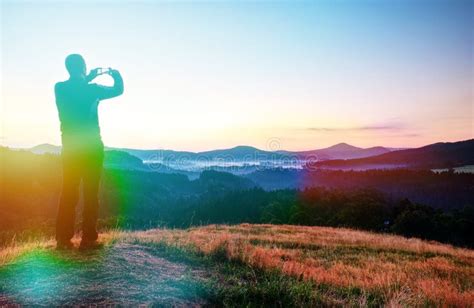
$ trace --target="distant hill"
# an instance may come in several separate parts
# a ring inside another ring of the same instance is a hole
[[[106,150],[104,160],[104,166],[108,168],[122,169],[129,170],[133,170],[152,171],[149,167],[143,164],[142,160],[124,151],[112,150]],[[29,152],[40,155],[46,154],[50,154],[57,155],[61,154],[61,146],[58,146],[50,144],[41,144],[36,146],[29,149]]]
[[[169,150],[152,150],[120,149],[145,160],[201,160],[204,162],[207,160],[242,161],[257,160],[280,160],[297,159],[302,160],[306,159],[319,160],[339,159],[362,158],[389,152],[393,149],[382,147],[360,148],[344,143],[340,143],[330,147],[321,149],[305,151],[267,151],[249,146],[237,146],[232,148],[198,152],[177,151]]]
[[[257,148],[249,146],[236,146],[236,147],[225,149],[206,151],[197,153],[199,157],[204,157],[212,159],[223,159],[250,160],[273,159],[279,159],[286,158],[288,155],[276,152],[267,151],[261,150]]]
[[[238,146],[228,149],[222,149],[198,152],[164,150],[160,149],[152,150],[148,150],[130,149],[126,148],[120,149],[138,157],[146,161],[150,161],[162,160],[166,161],[183,160],[199,160],[205,162],[209,160],[238,161],[282,159],[286,158],[289,156],[282,153],[266,151],[249,146]]]
[[[373,169],[402,167],[415,168],[448,168],[457,167],[474,164],[474,139],[464,141],[445,143],[437,143],[414,149],[400,150],[365,158],[344,160],[341,159],[316,162],[309,167],[339,169]]]
[[[195,172],[189,172],[181,170],[177,170],[165,165],[157,163],[150,164],[148,165],[143,163],[142,159],[136,155],[131,154],[134,152],[139,153],[143,150],[119,150],[115,148],[106,147],[104,162],[104,167],[114,169],[135,170],[151,172],[170,173],[178,173],[187,175],[191,179],[197,178],[199,174]],[[29,149],[29,152],[40,155],[47,154],[59,155],[61,152],[61,146],[58,146],[50,144],[41,144]]]
[[[379,146],[375,147],[366,148],[362,148],[353,146],[346,143],[340,143],[330,147],[316,150],[305,151],[295,152],[287,152],[287,153],[295,155],[301,158],[316,160],[345,159],[362,158],[387,153],[391,151],[391,149]]]
[[[61,146],[58,146],[50,144],[44,143],[46,144],[41,144],[28,149],[29,151],[35,154],[60,154],[61,152]]]
[[[201,186],[206,188],[214,193],[217,190],[222,191],[231,190],[241,190],[255,188],[257,187],[255,183],[249,179],[242,177],[237,176],[230,173],[214,171],[215,170],[206,170],[201,173],[199,179],[196,180]]]
[[[112,168],[132,170],[142,170],[149,169],[143,164],[142,160],[128,153],[120,151],[113,150],[105,152],[105,157],[104,162],[106,167]]]
[[[160,149],[154,149],[148,150],[125,148],[113,148],[119,150],[124,151],[141,159],[144,161],[149,161],[172,160],[183,160],[194,159],[197,153],[186,151],[179,151]]]
[[[306,160],[304,159],[319,160],[347,159],[368,157],[385,153],[392,151],[393,149],[379,146],[368,148],[362,148],[353,146],[346,143],[340,143],[327,148],[304,151],[267,151],[249,146],[238,146],[231,148],[198,152],[184,151],[178,151],[161,149],[141,150],[143,149],[120,148],[107,147],[108,150],[116,150],[126,152],[139,158],[144,161],[180,161],[192,160],[205,162],[211,160],[234,161],[253,161],[276,160],[286,160],[293,159]],[[42,144],[29,149],[31,151],[36,154],[42,154],[46,153],[59,154],[62,147],[49,144]]]

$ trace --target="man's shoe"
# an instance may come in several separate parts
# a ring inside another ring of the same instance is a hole
[[[89,241],[91,240],[85,240],[83,239],[80,244],[79,249],[82,250],[90,250],[99,249],[103,247],[103,244],[98,242],[97,240]]]
[[[73,243],[69,240],[70,241],[57,241],[56,249],[59,250],[68,250],[73,248],[74,247]]]

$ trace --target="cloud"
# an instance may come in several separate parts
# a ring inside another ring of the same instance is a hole
[[[403,137],[411,137],[409,138],[414,137],[418,137],[422,135],[415,133],[409,133],[407,134],[400,135]]]
[[[398,131],[403,129],[403,126],[399,124],[387,124],[383,125],[367,125],[363,126],[347,127],[309,127],[305,129],[311,131],[326,132],[350,131]]]

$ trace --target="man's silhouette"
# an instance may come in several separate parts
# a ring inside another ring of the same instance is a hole
[[[98,236],[96,229],[96,224],[98,216],[98,193],[104,155],[104,147],[101,139],[98,118],[98,105],[100,101],[118,96],[123,93],[123,82],[120,73],[116,70],[111,70],[107,73],[114,79],[114,85],[110,87],[89,83],[93,79],[99,74],[99,69],[92,70],[90,74],[86,75],[86,65],[82,55],[72,54],[66,58],[65,64],[70,77],[67,81],[56,83],[55,88],[56,103],[58,110],[61,125],[62,141],[63,183],[58,212],[56,230],[57,248],[65,248],[72,247],[71,240],[74,234],[75,216],[75,208],[78,201],[80,182],[83,181],[83,188],[84,204],[81,248],[95,247]]]

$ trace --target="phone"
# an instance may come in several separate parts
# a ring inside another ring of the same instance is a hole
[[[97,75],[107,74],[109,73],[111,69],[109,68],[98,68]]]

